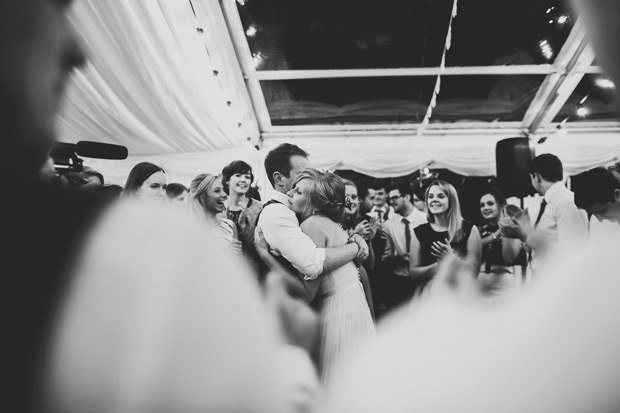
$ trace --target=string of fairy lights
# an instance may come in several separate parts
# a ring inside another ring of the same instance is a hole
[[[221,73],[217,68],[213,68],[212,75],[216,78],[223,95],[226,96],[228,90],[222,83],[221,76],[220,78]],[[201,36],[204,35],[204,29],[200,25],[196,11],[193,4],[192,0],[188,0],[193,14],[197,24],[196,29],[197,33]],[[235,111],[235,120],[237,128],[243,128],[243,123],[241,119],[239,119],[239,115],[237,111]],[[211,56],[207,42],[203,39],[203,44],[209,60],[213,63],[214,61]],[[228,108],[232,110],[233,108],[233,103],[232,98],[227,98],[225,103]],[[252,138],[248,135],[245,140],[251,144],[252,144]],[[260,150],[260,147],[256,144],[257,145],[252,145],[256,150]]]

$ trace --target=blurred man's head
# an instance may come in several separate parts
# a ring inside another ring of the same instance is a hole
[[[575,193],[575,202],[578,207],[584,209],[590,214],[595,215],[600,221],[607,220],[620,223],[620,183],[610,171],[605,168],[599,167],[587,171],[576,176],[573,180],[573,184],[572,188]]]
[[[84,55],[70,26],[66,12],[72,1],[50,0],[0,1],[0,54],[2,62],[0,66],[0,123],[3,147],[0,164],[20,174],[35,175],[47,161],[50,149],[55,137],[56,116],[63,97],[72,70],[84,64]]]

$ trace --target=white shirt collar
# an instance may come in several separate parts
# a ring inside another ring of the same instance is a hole
[[[272,194],[272,199],[273,199],[282,203],[287,206],[288,206],[289,195],[276,191],[275,190]]]
[[[562,181],[558,181],[551,186],[549,188],[545,193],[544,198],[548,204],[551,202],[560,195],[563,199],[568,193],[573,194],[566,187]]]

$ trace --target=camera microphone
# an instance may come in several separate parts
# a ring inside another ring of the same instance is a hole
[[[118,160],[126,159],[128,155],[128,150],[125,146],[103,143],[88,141],[78,141],[76,147],[76,153],[81,156],[92,158]]]

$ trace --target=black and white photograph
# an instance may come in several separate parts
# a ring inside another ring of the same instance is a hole
[[[19,413],[463,413],[620,413],[620,96],[620,1],[608,0],[5,0],[0,1],[0,167],[8,179],[0,211],[2,290],[5,304],[2,411]]]

